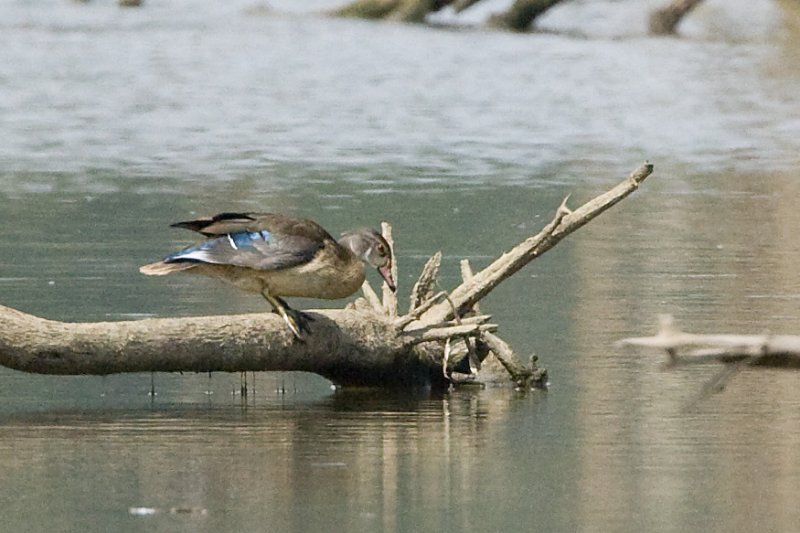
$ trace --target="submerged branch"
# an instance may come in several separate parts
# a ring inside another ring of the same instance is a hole
[[[538,368],[535,363],[536,361],[535,355],[531,357],[531,362],[527,365],[519,359],[508,344],[497,336],[491,333],[487,333],[482,336],[482,340],[486,343],[488,347],[509,374],[513,382],[520,388],[530,388],[531,386],[544,387],[546,384],[547,374],[546,370]]]
[[[628,338],[618,341],[618,345],[658,348],[665,350],[672,365],[695,364],[713,362],[732,364],[743,362],[750,366],[778,368],[800,369],[800,336],[786,335],[693,334],[680,331],[675,325],[671,316],[665,315],[660,318],[660,327],[656,336]]]

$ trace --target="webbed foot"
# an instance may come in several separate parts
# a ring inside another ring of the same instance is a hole
[[[314,321],[314,318],[310,315],[301,311],[286,307],[284,315],[279,312],[297,340],[304,342],[303,334],[311,335],[310,322]]]
[[[273,306],[273,311],[281,316],[297,341],[304,342],[303,333],[311,334],[311,329],[309,323],[315,319],[308,314],[291,308],[282,298],[273,296],[266,292],[261,293]]]

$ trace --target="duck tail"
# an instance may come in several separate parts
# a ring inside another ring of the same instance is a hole
[[[154,276],[161,276],[190,269],[198,264],[194,262],[169,262],[160,261],[142,266],[138,269],[142,274]]]

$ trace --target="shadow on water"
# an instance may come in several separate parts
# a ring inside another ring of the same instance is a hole
[[[306,373],[248,373],[250,390],[244,397],[235,389],[241,378],[233,374],[225,375],[215,374],[208,378],[198,376],[179,385],[177,376],[156,387],[156,396],[145,393],[146,375],[119,378],[113,390],[105,387],[105,378],[73,378],[72,389],[81,380],[93,390],[92,397],[33,403],[28,396],[17,396],[17,409],[6,408],[0,414],[0,427],[74,428],[107,422],[118,428],[134,428],[140,423],[143,430],[182,426],[225,427],[231,424],[260,425],[268,426],[270,417],[287,415],[309,416],[374,418],[420,416],[424,418],[446,416],[484,418],[501,405],[491,406],[491,402],[507,401],[510,408],[545,398],[545,392],[524,393],[507,388],[456,390],[445,392],[426,389],[332,388],[325,385],[323,379]],[[202,387],[206,378],[210,384],[215,376],[217,380],[213,387]],[[132,393],[130,386],[135,380],[139,393]],[[163,389],[180,386],[180,391]],[[6,401],[13,396],[6,392]],[[51,381],[66,379],[59,376]],[[287,379],[293,382],[288,388]],[[201,390],[191,390],[199,385]]]

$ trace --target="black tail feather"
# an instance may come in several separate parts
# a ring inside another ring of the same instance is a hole
[[[213,216],[171,224],[171,227],[187,229],[200,233],[206,236],[220,235],[234,231],[240,230],[255,220],[251,214],[245,213],[225,212]]]

